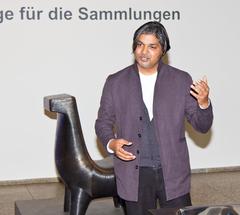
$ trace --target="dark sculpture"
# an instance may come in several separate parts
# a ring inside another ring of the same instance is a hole
[[[93,161],[90,156],[86,147],[82,131],[75,98],[72,96],[64,94],[44,97],[44,107],[46,111],[57,113],[57,125],[55,149],[55,161],[57,170],[65,185],[64,211],[70,211],[70,215],[83,215],[85,214],[89,204],[92,199],[103,197],[113,197],[115,206],[118,207],[120,202],[117,196],[115,178],[113,168],[112,160],[108,158],[97,161]]]

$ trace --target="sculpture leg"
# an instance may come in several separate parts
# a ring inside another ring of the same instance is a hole
[[[127,215],[126,206],[125,201],[118,196],[113,196],[113,199],[114,205],[116,208],[120,208],[121,207],[124,213],[124,215]]]
[[[91,198],[83,189],[79,188],[73,188],[75,189],[71,190],[71,206],[70,215],[85,215],[86,211],[91,200]]]
[[[113,196],[113,199],[114,205],[117,209],[118,208],[121,206],[121,201],[119,197],[117,196]]]
[[[70,191],[65,184],[65,188],[64,201],[64,212],[69,212],[71,203],[71,195]]]

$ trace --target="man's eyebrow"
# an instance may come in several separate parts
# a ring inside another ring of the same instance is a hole
[[[137,43],[140,43],[144,45],[152,45],[150,46],[155,45],[161,44],[159,42],[155,43],[151,43],[147,44],[143,43],[141,40],[137,40]]]

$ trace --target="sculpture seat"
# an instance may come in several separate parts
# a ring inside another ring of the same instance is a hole
[[[64,211],[70,211],[70,215],[84,215],[91,200],[103,197],[113,197],[114,199],[115,206],[118,206],[118,198],[116,188],[115,177],[111,158],[107,158],[97,161],[92,160],[88,152],[84,139],[82,131],[75,98],[72,96],[64,94],[56,95],[44,97],[44,107],[46,111],[56,113],[57,119],[57,125],[55,145],[55,164],[60,177],[65,185]]]

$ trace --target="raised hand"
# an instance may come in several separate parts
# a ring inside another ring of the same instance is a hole
[[[194,82],[191,86],[190,94],[196,98],[198,103],[200,107],[204,109],[208,107],[209,103],[209,88],[206,76],[203,77],[203,78],[198,81]]]

